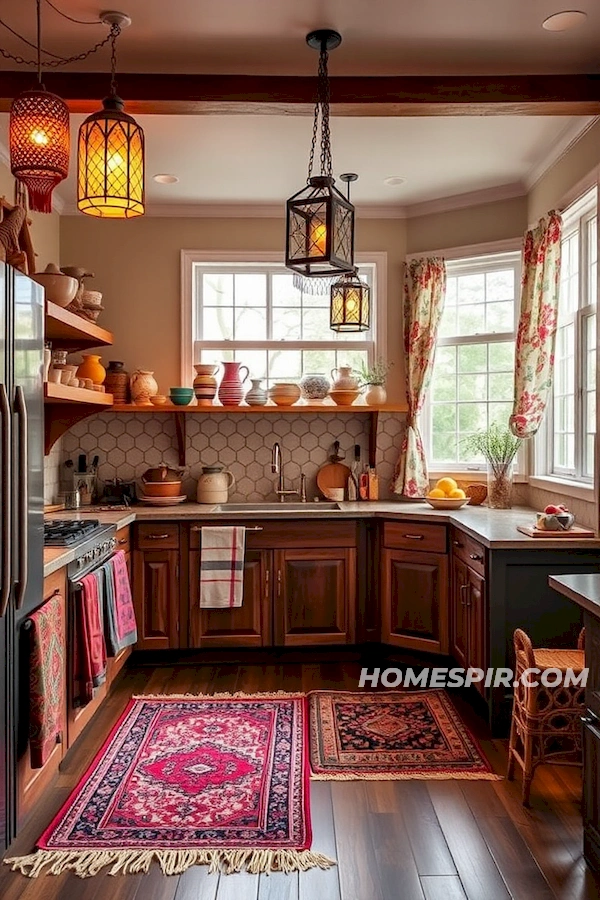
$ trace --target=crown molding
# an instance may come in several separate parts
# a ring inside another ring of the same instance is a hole
[[[526,196],[526,189],[522,183],[518,182],[478,190],[414,204],[406,205],[405,210],[405,216],[409,219],[422,216],[442,213],[503,200]]]
[[[523,180],[525,188],[528,193],[546,173],[550,169],[571,150],[576,143],[600,120],[599,116],[588,116],[569,123],[561,134],[553,143],[549,153],[532,167]]]
[[[285,203],[268,204],[242,203],[237,204],[223,203],[206,204],[202,203],[176,203],[168,204],[151,202],[147,204],[145,217],[182,218],[268,218],[284,220],[285,216]],[[356,205],[356,214],[358,218],[384,219],[401,219],[406,218],[404,208],[395,206],[371,204]],[[74,203],[64,204],[62,215],[75,216],[78,212]]]

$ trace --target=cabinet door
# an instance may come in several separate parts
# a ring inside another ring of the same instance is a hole
[[[596,871],[600,871],[600,732],[598,728],[600,721],[592,714],[583,716],[583,750],[584,762],[582,806],[584,830],[584,855],[587,861]]]
[[[468,663],[469,619],[467,602],[469,585],[468,568],[462,561],[455,557],[452,561],[452,579],[450,605],[450,654],[460,667],[466,667]]]
[[[468,579],[467,604],[468,610],[468,653],[467,666],[486,670],[488,656],[487,651],[487,626],[485,584],[484,579],[469,567],[467,567]],[[479,682],[474,682],[475,687],[484,696],[486,692],[483,680]]]
[[[179,550],[157,550],[153,551],[137,550],[134,554],[134,602],[138,632],[137,649],[149,649],[158,650],[179,647],[179,591],[178,564]]]
[[[269,551],[247,550],[245,554],[243,602],[241,607],[229,609],[200,609],[200,551],[190,551],[190,610],[189,614],[190,628],[190,647],[257,647],[271,645],[271,612],[270,565],[271,555]]]
[[[382,642],[396,646],[445,654],[448,648],[447,625],[448,567],[446,555],[433,553],[386,549],[383,553],[382,588]]]
[[[275,644],[286,646],[340,644],[354,643],[355,633],[356,553],[354,549],[326,549],[287,550],[275,551]]]

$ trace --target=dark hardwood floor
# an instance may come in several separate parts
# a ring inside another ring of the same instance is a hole
[[[600,897],[600,883],[587,868],[581,854],[580,769],[547,765],[538,770],[533,785],[530,810],[521,807],[519,781],[314,782],[311,787],[314,847],[338,860],[338,866],[327,871],[314,870],[294,875],[209,875],[204,867],[194,867],[181,876],[164,877],[156,865],[145,875],[114,877],[103,874],[84,880],[70,874],[29,879],[0,866],[0,899],[7,900],[268,900],[511,900],[593,900]],[[209,693],[227,691],[309,690],[319,688],[356,690],[359,663],[284,663],[280,665],[185,665],[127,669],[108,700],[74,749],[65,760],[58,781],[29,819],[8,855],[30,852],[37,838],[70,791],[132,693]],[[468,705],[452,696],[498,773],[505,774],[506,742],[493,740]]]

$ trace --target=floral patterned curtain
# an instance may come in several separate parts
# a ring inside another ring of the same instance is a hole
[[[444,306],[446,283],[446,268],[443,258],[423,258],[410,261],[406,268],[404,286],[404,348],[405,352],[408,408],[407,425],[392,486],[392,492],[410,497],[422,497],[428,492],[429,486],[426,462],[420,433],[418,427],[418,417],[424,403],[432,375],[438,329]]]
[[[516,343],[514,405],[509,427],[513,434],[521,438],[531,438],[536,434],[542,422],[552,382],[560,280],[562,218],[556,211],[551,211],[531,230],[526,232],[524,242],[520,317]]]

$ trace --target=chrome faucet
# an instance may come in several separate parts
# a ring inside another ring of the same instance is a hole
[[[281,503],[285,502],[285,496],[298,495],[298,491],[294,490],[286,490],[285,487],[284,472],[281,448],[279,443],[275,442],[272,449],[272,458],[271,469],[274,474],[278,474],[278,485],[275,492],[279,497]]]

